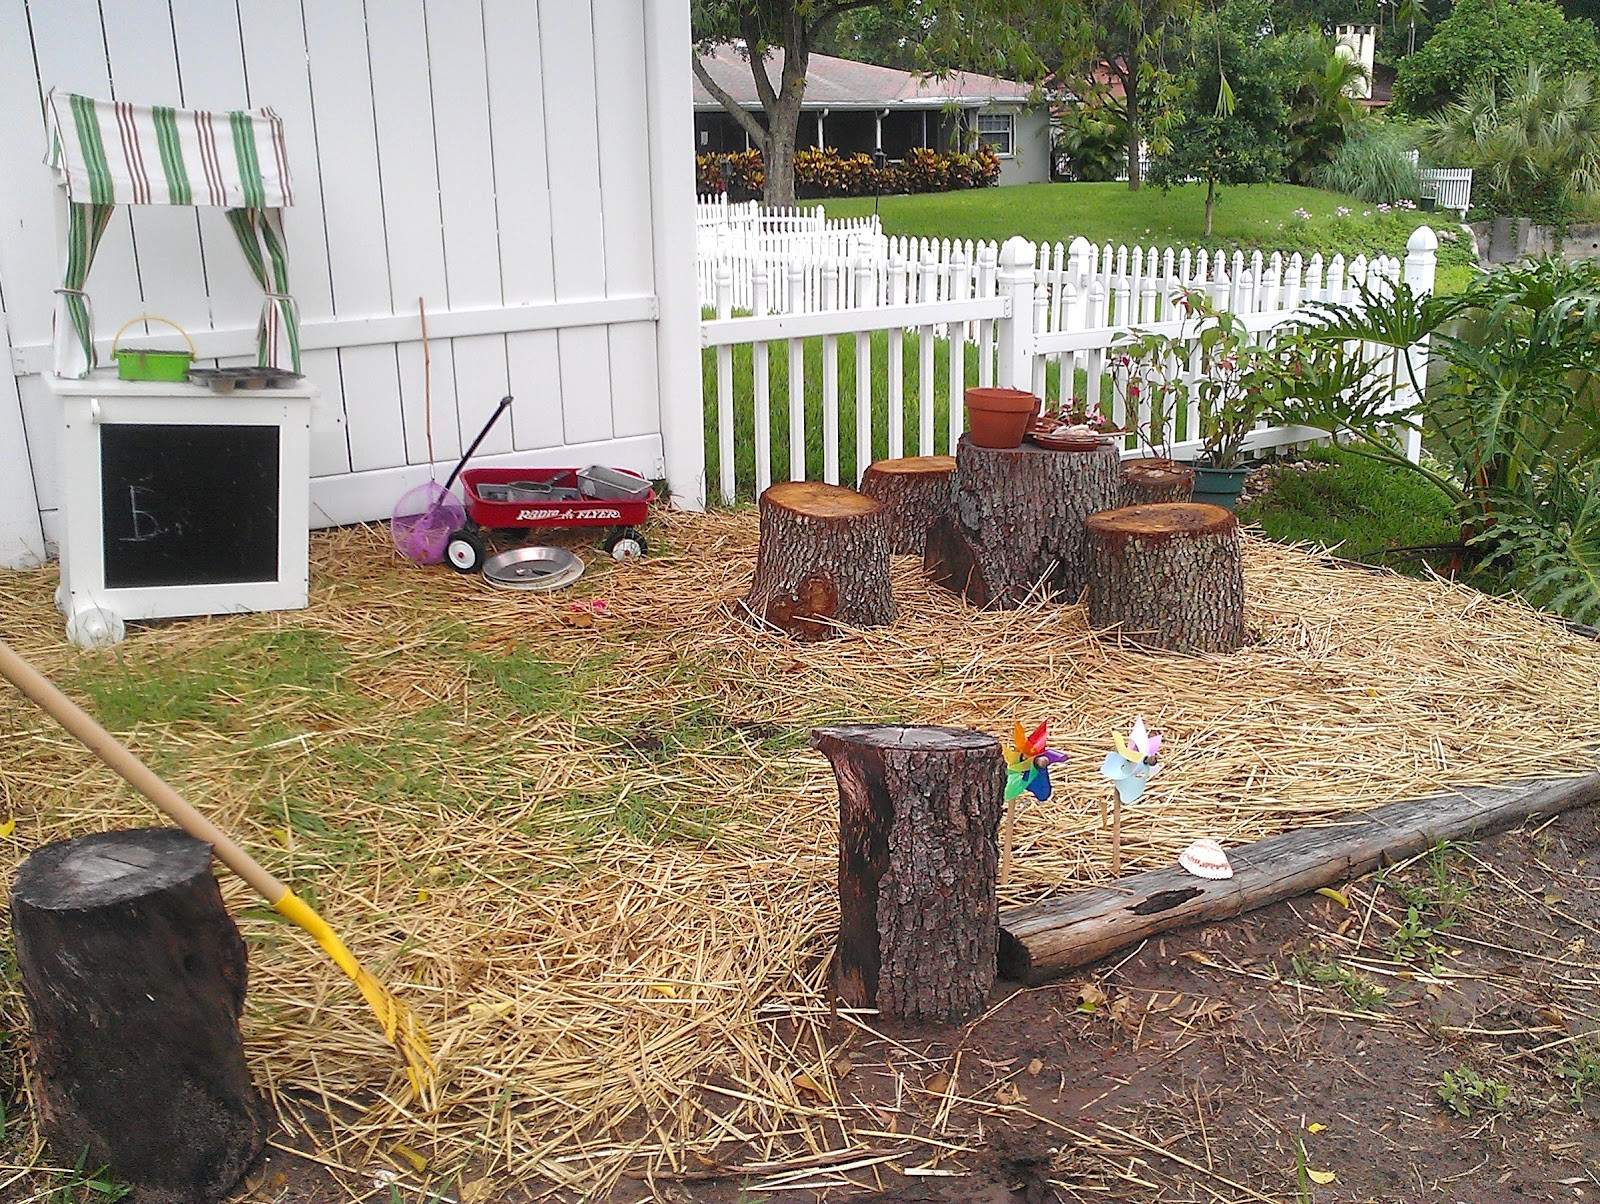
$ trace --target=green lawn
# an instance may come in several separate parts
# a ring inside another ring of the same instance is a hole
[[[1456,224],[1451,214],[1378,213],[1374,206],[1340,194],[1285,184],[1242,186],[1220,190],[1211,239],[1202,237],[1204,185],[1184,185],[1165,192],[1151,186],[1132,193],[1124,183],[1055,183],[881,198],[879,211],[886,233],[909,236],[1001,240],[1019,234],[1033,241],[1068,242],[1081,235],[1097,243],[1188,246],[1200,245],[1347,255],[1385,253],[1403,256],[1410,231],[1424,222],[1452,234]],[[1438,286],[1441,291],[1458,291],[1470,278],[1472,260],[1459,241],[1442,240]],[[822,202],[831,217],[863,216],[873,212],[873,198],[832,198]],[[1296,217],[1297,208],[1312,214],[1310,221]]]
[[[1284,471],[1267,497],[1240,510],[1241,519],[1259,524],[1268,537],[1285,542],[1308,543],[1332,548],[1348,559],[1391,565],[1404,571],[1420,572],[1423,564],[1419,558],[1393,555],[1396,549],[1451,544],[1459,538],[1459,526],[1444,496],[1416,474],[1345,451],[1327,447],[1308,450],[1305,458],[1331,465],[1328,469],[1305,473]]]

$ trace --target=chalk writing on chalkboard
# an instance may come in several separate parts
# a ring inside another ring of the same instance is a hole
[[[277,426],[105,424],[100,428],[103,544],[106,587],[124,588],[274,581],[278,578],[279,430]]]

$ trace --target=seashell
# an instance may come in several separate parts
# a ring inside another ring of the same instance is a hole
[[[1187,872],[1204,879],[1219,880],[1233,878],[1233,870],[1222,847],[1215,839],[1202,838],[1197,840],[1181,853],[1178,859],[1179,863]]]

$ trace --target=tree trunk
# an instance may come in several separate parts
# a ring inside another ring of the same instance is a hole
[[[786,38],[784,66],[779,87],[774,96],[763,98],[768,136],[764,154],[765,181],[762,199],[767,206],[791,207],[796,203],[794,168],[798,125],[801,118],[809,49],[801,24],[795,20]]]
[[[1087,581],[1083,522],[1090,514],[1114,507],[1120,496],[1119,452],[1107,443],[1090,452],[1061,452],[1026,445],[1016,449],[979,448],[963,435],[959,445],[951,508],[929,527],[923,565],[935,581],[978,606],[996,609],[1015,608],[1041,584],[1061,601],[1076,602]]]
[[[238,1024],[246,989],[246,948],[222,902],[207,845],[174,828],[102,833],[43,846],[21,866],[10,898],[17,954],[31,1025],[41,1127],[59,1164],[99,1168],[132,1185],[137,1204],[197,1204],[221,1200],[262,1151],[270,1115],[248,1076]]]
[[[838,625],[866,627],[892,624],[896,614],[889,573],[889,547],[881,504],[852,490],[815,482],[783,482],[769,487],[759,499],[760,531],[754,578],[741,607],[746,616],[809,642],[838,635]]]
[[[1128,75],[1124,82],[1127,137],[1128,183],[1129,191],[1139,191],[1142,187],[1141,149],[1143,144],[1139,104],[1137,63],[1129,64]]]
[[[1213,217],[1216,182],[1215,178],[1208,178],[1205,203],[1204,222],[1204,237],[1211,237],[1213,230]]]
[[[1170,502],[1187,502],[1191,500],[1196,473],[1191,466],[1178,464],[1164,458],[1148,457],[1124,462],[1121,471],[1121,490],[1119,507]]]
[[[1215,505],[1172,503],[1121,508],[1090,516],[1086,524],[1090,566],[1088,606],[1091,627],[1116,629],[1120,637],[1150,649],[1190,653],[1231,652],[1244,644],[1242,554],[1238,522],[1233,513]]]
[[[917,456],[874,462],[863,475],[860,492],[882,503],[891,554],[923,554],[928,528],[935,519],[949,509],[957,460],[950,456]]]
[[[841,916],[835,972],[838,995],[848,1006],[877,1007],[884,1016],[954,1023],[982,1011],[994,982],[998,936],[997,837],[1006,771],[997,740],[982,733],[949,727],[845,725],[813,730],[813,742],[832,762],[840,794],[839,888]]]
[[[798,108],[791,118],[783,118],[775,111],[768,113],[768,136],[763,149],[763,204],[768,207],[790,207],[796,204],[794,173],[795,141],[799,115]]]

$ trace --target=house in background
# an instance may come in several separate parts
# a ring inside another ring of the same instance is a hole
[[[1050,141],[1047,109],[1033,100],[1033,90],[1028,84],[963,72],[943,78],[920,78],[904,71],[813,53],[809,62],[796,148],[831,147],[845,153],[869,153],[880,146],[891,161],[901,159],[912,147],[970,151],[983,143],[993,148],[1001,160],[1000,185],[1045,182],[1050,178]],[[751,144],[744,129],[696,79],[694,92],[696,153],[744,151]],[[711,77],[747,110],[761,112],[748,59],[740,49],[725,44],[701,59]],[[768,58],[768,72],[775,81],[782,71],[782,50]]]

